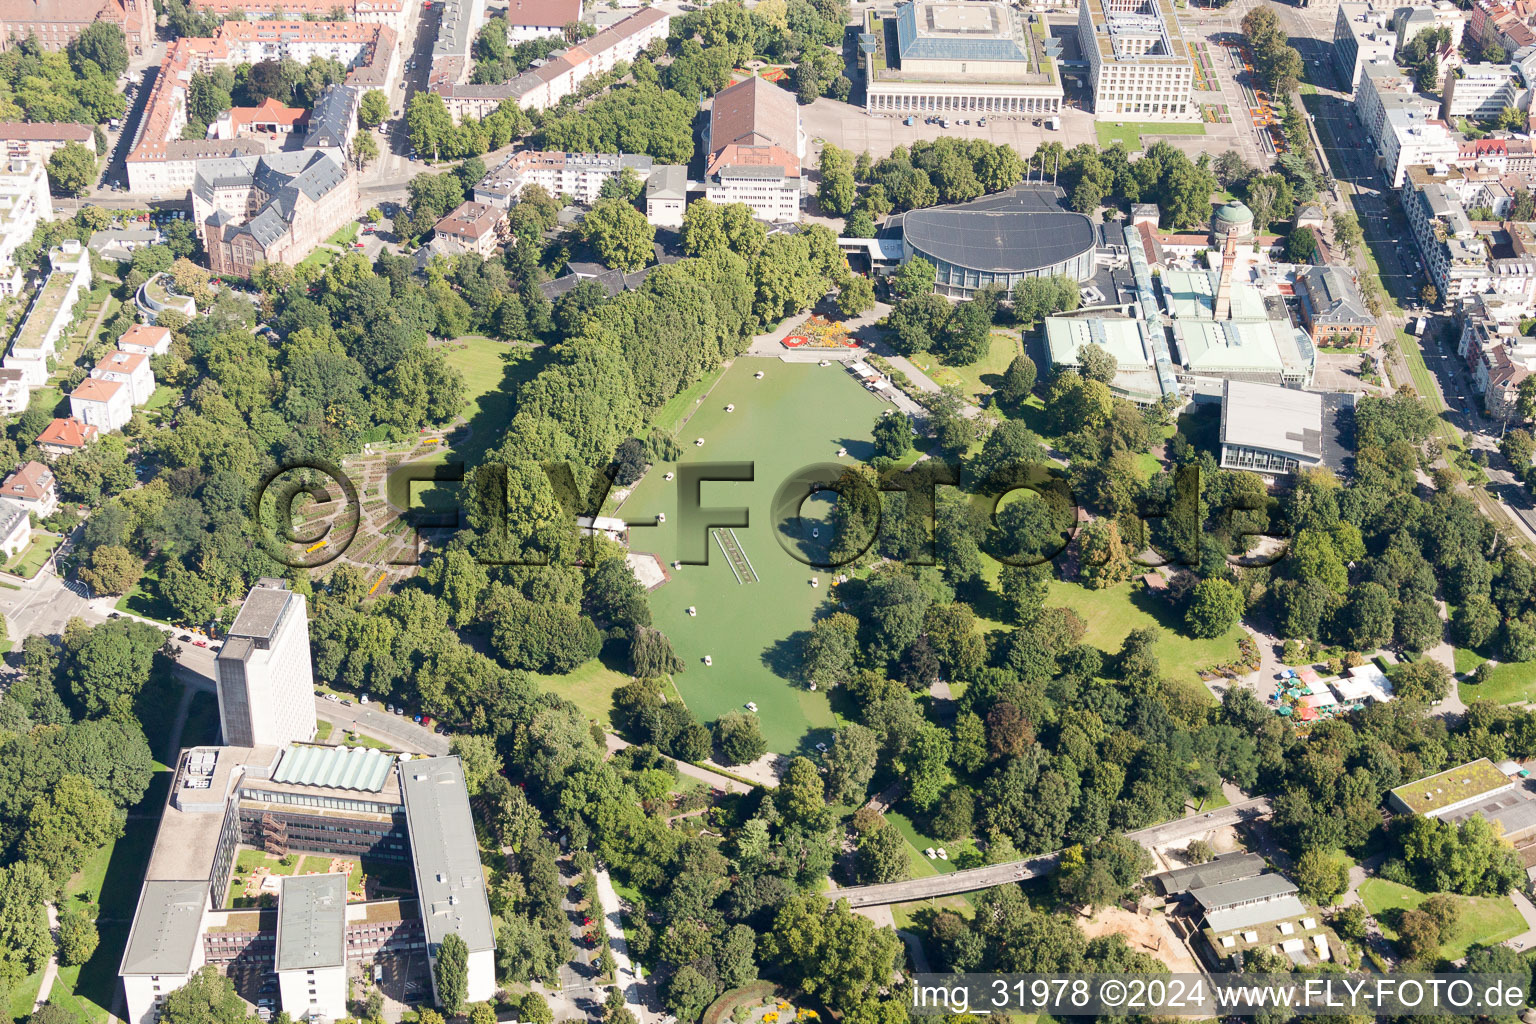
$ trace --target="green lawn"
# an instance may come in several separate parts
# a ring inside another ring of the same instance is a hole
[[[566,675],[539,675],[535,677],[543,688],[568,699],[577,705],[588,719],[597,721],[606,730],[612,730],[610,716],[613,690],[630,682],[630,677],[621,670],[622,666],[610,667],[598,659],[593,659]]]
[[[1479,685],[1465,680],[1458,684],[1460,694],[1465,702],[1477,699],[1489,700],[1503,704],[1536,700],[1536,662],[1512,662],[1496,664],[1488,681]],[[1458,672],[1470,672],[1485,660],[1474,652],[1459,648],[1455,650],[1455,667]]]
[[[349,866],[347,872],[349,890],[357,889],[363,872],[361,864],[357,859],[344,857],[336,858],[321,854],[310,854],[301,857],[296,870],[296,874],[321,873],[331,873],[331,863],[334,858],[344,860]]]
[[[170,625],[176,615],[174,608],[146,588],[152,581],[151,574],[152,570],[146,569],[146,574],[124,595],[116,601],[114,607],[121,612],[127,612]]]
[[[1102,122],[1097,125],[1097,138],[1101,148],[1107,148],[1118,140],[1129,152],[1144,148],[1141,136],[1203,135],[1207,133],[1203,123],[1125,123]]]
[[[179,393],[177,389],[165,384],[159,384],[143,407],[148,411],[153,411],[165,408],[172,404]]]
[[[315,741],[319,743],[324,743],[330,736],[334,728],[334,724],[327,720],[318,720]]]
[[[631,545],[635,551],[657,553],[673,577],[650,595],[655,622],[670,638],[687,668],[674,681],[696,718],[708,722],[748,701],[756,701],[769,749],[781,753],[801,752],[804,745],[827,739],[836,721],[825,692],[810,692],[794,681],[799,639],[829,595],[832,573],[809,567],[781,550],[771,517],[772,495],[793,472],[811,464],[836,462],[839,447],[849,449],[848,465],[871,454],[870,430],[886,405],[861,388],[841,367],[738,358],[680,435],[687,462],[753,461],[755,477],[751,482],[705,484],[702,500],[705,506],[749,508],[751,526],[735,531],[760,581],[740,585],[714,541],[702,529],[688,538],[690,546],[708,552],[708,564],[669,568],[674,560],[696,555],[679,547],[677,483],[662,480],[673,465],[654,466],[618,513],[632,524],[649,521],[657,512],[667,513],[667,522],[655,527],[631,528]],[[806,502],[806,518],[827,513],[830,501]],[[700,436],[707,440],[701,449],[692,444]],[[697,607],[698,617],[687,616],[687,607]],[[809,586],[812,576],[819,577],[820,588]],[[786,546],[799,542],[783,536]]]
[[[671,432],[680,429],[682,423],[695,409],[700,398],[710,391],[725,373],[723,369],[707,375],[663,404],[651,418],[651,429],[666,432]]]
[[[1235,660],[1242,630],[1236,625],[1221,637],[1207,640],[1183,636],[1183,624],[1168,603],[1129,583],[1103,590],[1091,590],[1079,584],[1053,580],[1049,582],[1048,606],[1064,606],[1073,609],[1088,625],[1083,641],[1106,652],[1115,653],[1131,630],[1152,626],[1160,627],[1162,635],[1155,648],[1165,675],[1179,682],[1197,681],[1197,670]]]
[[[358,237],[361,226],[359,222],[352,221],[341,228],[327,240],[329,244],[345,247],[351,245]]]
[[[340,255],[336,250],[322,246],[318,246],[299,263],[299,267],[314,267],[323,268],[333,261]]]
[[[885,816],[888,822],[896,827],[906,841],[909,857],[913,865],[912,877],[951,873],[957,869],[957,858],[961,850],[972,847],[972,841],[967,839],[956,842],[946,842],[923,834],[911,818],[900,812],[888,811]],[[930,859],[922,852],[930,847],[943,848],[948,856],[948,860]]]
[[[1023,352],[1021,341],[1012,335],[999,331],[993,331],[988,354],[973,364],[953,367],[942,364],[930,354],[926,353],[911,357],[911,361],[940,386],[957,386],[962,393],[974,401],[982,395],[991,393],[1014,358]]]
[[[341,742],[349,746],[358,746],[389,751],[398,749],[396,745],[360,733],[346,732],[342,738]]]
[[[519,387],[538,373],[550,360],[545,348],[509,344],[480,336],[467,336],[443,347],[445,360],[464,375],[466,386],[466,403],[461,413],[467,421],[468,435],[421,460],[413,460],[412,465],[443,463],[451,459],[472,466],[482,462],[486,452],[499,445],[515,410],[515,397]],[[422,506],[439,486],[429,482],[414,483],[410,499],[391,481],[389,498],[397,507]],[[451,493],[458,485],[446,484],[442,490]]]
[[[266,867],[269,873],[275,875],[291,875],[296,873],[298,866],[298,858],[295,854],[295,863],[285,866],[280,858],[257,849],[243,849],[237,855],[234,871],[238,874],[247,874],[260,867]]]
[[[1460,909],[1459,918],[1450,938],[1440,946],[1443,959],[1453,961],[1464,957],[1469,946],[1496,944],[1526,931],[1524,920],[1509,898],[1465,897],[1456,896]],[[1396,933],[1382,915],[1390,910],[1417,908],[1429,895],[1408,887],[1374,877],[1362,884],[1359,891],[1368,911],[1377,918],[1383,935],[1390,941],[1396,941]]]
[[[65,897],[98,905],[100,942],[92,958],[83,965],[60,969],[50,993],[50,1002],[71,1011],[82,1023],[105,1024],[118,987],[117,971],[158,825],[158,812],[163,805],[170,781],[170,772],[159,772],[126,824],[124,833],[115,843],[94,853],[67,885]],[[29,1003],[37,991],[41,975],[28,978],[21,986]],[[23,997],[19,992],[11,1005],[12,1014]]]
[[[10,560],[4,567],[4,571],[28,579],[34,578],[62,540],[58,535],[39,532],[34,533],[31,543],[17,557]]]
[[[11,994],[11,1001],[6,1010],[11,1021],[24,1018],[31,1014],[41,985],[43,971],[39,971],[21,980]]]

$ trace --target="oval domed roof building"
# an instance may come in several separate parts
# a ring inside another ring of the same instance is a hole
[[[1099,230],[1090,218],[1064,208],[1062,190],[1048,186],[1017,185],[1012,189],[965,203],[910,211],[893,220],[903,239],[903,261],[921,257],[936,266],[936,292],[961,299],[992,283],[1008,289],[1022,278],[1064,274],[1080,282],[1089,280],[1095,272]]]

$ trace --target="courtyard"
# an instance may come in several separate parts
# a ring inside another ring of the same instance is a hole
[[[835,721],[825,692],[811,692],[793,678],[800,640],[833,587],[835,573],[805,565],[781,549],[770,514],[775,492],[794,471],[817,463],[853,464],[871,453],[871,429],[887,405],[863,389],[842,367],[744,358],[732,365],[712,391],[695,402],[696,411],[677,432],[688,462],[753,462],[752,482],[702,484],[703,507],[747,507],[750,526],[734,528],[735,539],[755,581],[741,582],[714,535],[702,531],[690,543],[708,542],[709,564],[672,566],[685,552],[678,537],[678,482],[665,480],[676,464],[655,465],[615,513],[631,523],[631,549],[655,554],[666,567],[671,579],[650,594],[653,617],[688,667],[674,678],[677,689],[696,719],[709,722],[749,701],[757,703],[762,730],[772,752],[798,754],[817,740],[827,740]],[[832,503],[818,499],[805,505],[806,522],[825,539],[831,536],[830,523],[810,519],[813,504],[823,516]],[[666,515],[665,523],[644,527],[658,512]],[[812,539],[796,534],[784,543]]]

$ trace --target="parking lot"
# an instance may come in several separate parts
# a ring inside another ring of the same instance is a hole
[[[986,127],[978,125],[974,116],[970,125],[963,125],[953,116],[949,130],[917,118],[915,125],[907,126],[900,117],[867,114],[862,108],[823,97],[801,111],[808,143],[806,165],[814,166],[823,143],[829,143],[855,153],[868,152],[875,160],[889,155],[896,146],[909,146],[915,141],[946,136],[984,139],[995,144],[1009,144],[1025,158],[1046,142],[1058,141],[1067,149],[1095,139],[1092,114],[1076,109],[1064,110],[1060,116],[1062,128],[1054,131],[1034,124],[1035,119],[988,118]]]

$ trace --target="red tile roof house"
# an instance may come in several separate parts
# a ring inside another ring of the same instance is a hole
[[[57,457],[61,457],[81,450],[97,439],[98,432],[96,427],[84,424],[72,418],[55,418],[38,437],[37,442],[44,452]]]
[[[57,508],[58,500],[57,488],[53,472],[47,465],[36,461],[29,461],[11,474],[0,485],[0,496],[18,502],[42,519],[51,516]]]
[[[450,253],[474,253],[482,257],[488,257],[493,253],[499,241],[499,227],[503,218],[503,211],[496,207],[470,201],[462,204],[435,225],[435,236],[442,251]]]
[[[118,346],[121,351],[146,355],[164,355],[169,351],[172,335],[168,328],[151,325],[135,324],[118,339]]]
[[[119,349],[106,354],[90,371],[90,377],[115,382],[128,386],[132,406],[142,406],[148,403],[156,387],[149,357],[141,353],[130,352]]]
[[[117,381],[95,377],[87,377],[69,395],[71,418],[102,431],[110,432],[122,429],[133,415],[133,398],[131,389],[125,384]]]

